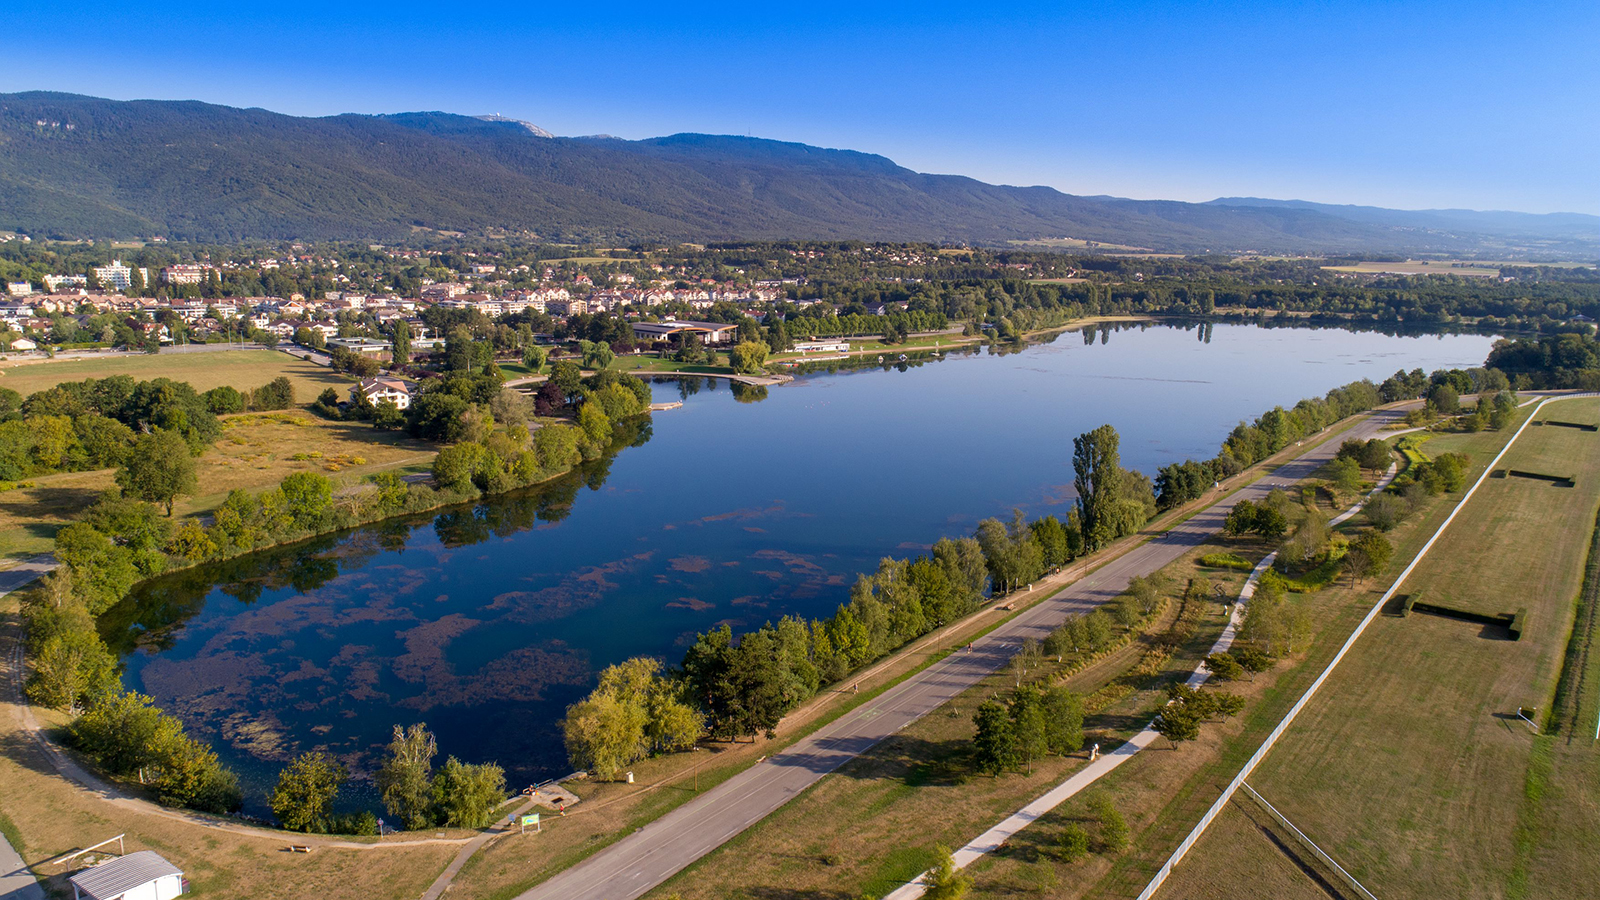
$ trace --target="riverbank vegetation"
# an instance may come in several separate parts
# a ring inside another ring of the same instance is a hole
[[[358,490],[338,491],[328,476],[297,471],[260,495],[236,488],[205,525],[196,518],[170,519],[174,498],[195,489],[194,458],[222,433],[211,400],[184,384],[161,380],[140,384],[114,378],[59,386],[21,403],[24,427],[30,410],[78,409],[79,419],[105,412],[132,418],[145,432],[129,442],[117,480],[122,496],[107,495],[56,535],[57,571],[47,576],[23,603],[26,642],[32,664],[25,688],[31,701],[78,715],[66,733],[70,742],[114,777],[139,779],[160,803],[230,813],[243,802],[235,780],[209,748],[186,735],[180,722],[154,708],[147,697],[120,690],[114,661],[94,623],[139,582],[162,573],[391,517],[460,502],[549,479],[601,454],[615,438],[610,412],[620,424],[645,413],[648,388],[632,377],[602,372],[564,397],[565,409],[576,411],[576,425],[546,420],[530,433],[525,399],[496,392],[486,404],[467,403],[456,391],[481,389],[472,377],[442,382],[435,394],[455,401],[425,414],[435,424],[453,410],[453,424],[440,432],[458,439],[434,458],[435,484],[409,483],[394,472],[380,472]],[[333,820],[324,813],[343,778],[318,760],[298,760],[273,802],[299,830],[365,826],[364,820]],[[483,817],[481,803],[460,798],[487,796],[488,771],[450,759],[440,776],[441,796],[429,801],[439,823],[469,827]],[[276,408],[293,405],[292,385],[282,380],[253,392],[254,402]],[[244,402],[237,391],[219,395],[230,412]],[[422,821],[422,814],[407,805],[405,821]]]

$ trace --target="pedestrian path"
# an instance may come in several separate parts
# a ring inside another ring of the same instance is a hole
[[[0,900],[45,900],[45,893],[20,855],[4,836],[0,834]],[[47,555],[31,559],[12,568],[0,571],[0,598],[6,596],[56,567],[53,557]],[[20,652],[15,662],[20,667]]]
[[[955,868],[964,868],[996,850],[1020,831],[1117,768],[1153,743],[1160,735],[1148,724],[1142,731],[1113,751],[1099,756],[1059,785],[1037,798],[953,853]],[[1230,649],[1243,622],[1245,607],[1254,594],[1259,580],[1278,557],[1275,550],[1259,562],[1246,581],[1223,631],[1209,652],[1213,654]],[[1329,520],[1329,528],[1336,527],[1360,512],[1366,501],[1390,485],[1398,470],[1397,462],[1392,465],[1364,500]],[[914,900],[923,896],[927,888],[923,874],[887,895],[886,900]],[[1209,679],[1211,673],[1201,664],[1186,681],[1190,687],[1199,687]]]

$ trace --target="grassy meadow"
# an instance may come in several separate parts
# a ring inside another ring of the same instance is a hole
[[[1600,501],[1600,447],[1593,433],[1556,427],[1530,427],[1500,466],[1578,477],[1573,489],[1521,478],[1489,478],[1407,581],[1401,592],[1488,614],[1528,609],[1527,627],[1519,642],[1501,628],[1423,614],[1379,616],[1251,780],[1261,794],[1377,896],[1541,897],[1573,896],[1574,886],[1600,883],[1600,858],[1593,849],[1600,826],[1600,747],[1594,742],[1595,690],[1580,695],[1580,711],[1560,731],[1538,735],[1515,715],[1519,707],[1536,708],[1535,721],[1546,722],[1567,647]],[[1162,896],[1192,898],[1325,896],[1282,847],[1294,847],[1249,802],[1233,804],[1174,874]],[[1600,422],[1600,402],[1576,399],[1548,406],[1540,418]],[[1427,444],[1434,455],[1467,438],[1448,435]],[[1591,686],[1597,681],[1592,660],[1582,680]]]
[[[333,386],[343,393],[354,380],[315,364],[274,350],[230,350],[208,352],[121,356],[86,359],[15,359],[0,361],[0,386],[15,390],[24,396],[65,382],[123,374],[142,380],[164,377],[189,383],[202,392],[221,385],[232,386],[242,391],[261,386],[280,376],[288,376],[295,386],[297,401],[308,404],[326,387]]]

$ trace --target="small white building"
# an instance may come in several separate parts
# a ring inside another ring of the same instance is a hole
[[[11,342],[11,349],[15,351],[30,351],[37,350],[38,346],[36,342],[27,338],[17,338]]]
[[[392,351],[389,342],[362,337],[343,338],[331,337],[325,341],[327,348],[341,347],[354,354],[375,356],[386,355]]]
[[[69,880],[73,887],[75,900],[168,900],[179,896],[184,892],[183,873],[164,858],[152,851],[138,851],[105,862],[71,876]]]
[[[825,339],[810,341],[799,341],[794,343],[793,348],[794,352],[804,354],[828,352],[847,352],[851,349],[848,340],[840,339]]]
[[[411,401],[411,390],[409,385],[401,379],[389,376],[379,376],[362,380],[352,387],[350,392],[352,402],[358,402],[363,395],[368,402],[375,406],[383,400],[390,400],[400,410],[408,409]]]

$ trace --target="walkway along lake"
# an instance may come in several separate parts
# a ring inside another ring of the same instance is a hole
[[[386,523],[147,582],[101,621],[109,642],[125,656],[127,686],[149,694],[212,743],[245,782],[248,808],[259,812],[279,766],[304,749],[327,748],[358,773],[369,772],[393,725],[426,721],[438,735],[441,754],[502,764],[513,787],[567,771],[558,722],[566,707],[589,690],[600,668],[633,655],[658,655],[675,664],[696,633],[727,621],[738,631],[790,613],[824,617],[848,597],[850,583],[884,556],[915,554],[942,537],[970,534],[979,520],[1021,507],[1030,517],[1071,508],[1071,438],[1105,422],[1119,429],[1123,464],[1146,472],[1187,457],[1209,458],[1238,421],[1366,376],[1378,382],[1397,369],[1481,366],[1493,338],[1475,335],[1400,337],[1369,333],[1220,324],[1202,327],[1142,326],[1068,334],[1014,353],[965,352],[919,365],[804,375],[780,387],[736,390],[713,381],[656,384],[656,401],[684,401],[642,428],[631,446],[559,482],[431,516]]]

